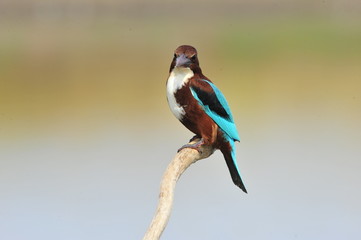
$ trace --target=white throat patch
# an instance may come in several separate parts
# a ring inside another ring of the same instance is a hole
[[[189,68],[180,68],[176,67],[171,72],[167,82],[167,98],[170,109],[177,119],[181,120],[185,112],[182,106],[179,105],[176,100],[174,96],[174,94],[188,82],[190,78],[194,75],[192,70]]]

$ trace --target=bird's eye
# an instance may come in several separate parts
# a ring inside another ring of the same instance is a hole
[[[193,55],[191,58],[191,60],[195,60],[196,59],[196,55]]]
[[[177,56],[176,52],[174,55],[174,58],[178,57]]]

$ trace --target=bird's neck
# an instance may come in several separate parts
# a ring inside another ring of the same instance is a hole
[[[183,68],[175,67],[170,73],[167,83],[167,88],[168,92],[172,92],[174,93],[179,89],[183,87],[194,75],[193,71],[189,68]]]

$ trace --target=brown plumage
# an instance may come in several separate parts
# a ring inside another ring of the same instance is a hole
[[[173,113],[185,127],[202,139],[201,142],[191,145],[182,146],[198,149],[201,144],[209,145],[220,150],[223,154],[232,177],[234,183],[238,186],[245,192],[247,192],[239,174],[237,166],[234,157],[234,151],[233,147],[234,141],[239,141],[237,132],[234,138],[223,130],[209,114],[210,111],[223,121],[231,120],[232,126],[236,132],[232,117],[226,103],[227,111],[217,97],[212,86],[210,85],[211,81],[205,76],[204,76],[200,67],[197,52],[194,47],[187,45],[182,45],[175,50],[174,55],[169,72],[169,77],[167,83],[167,96],[169,105]],[[203,108],[208,107],[208,112]],[[203,98],[200,101],[199,97]]]

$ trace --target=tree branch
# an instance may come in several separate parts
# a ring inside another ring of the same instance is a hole
[[[168,166],[164,174],[161,182],[159,198],[158,206],[156,212],[150,225],[143,239],[144,240],[158,240],[166,226],[171,212],[175,187],[178,180],[182,174],[189,166],[197,161],[208,157],[213,153],[215,149],[210,146],[203,145],[199,148],[200,152],[194,149],[189,148],[185,148],[178,152],[172,161]],[[196,139],[190,142],[191,144],[199,141],[201,139]]]

